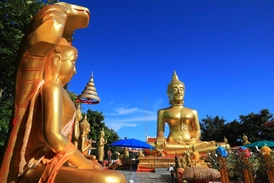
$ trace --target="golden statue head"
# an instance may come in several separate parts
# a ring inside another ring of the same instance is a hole
[[[225,136],[224,138],[224,143],[227,144],[228,142],[227,138]]]
[[[244,134],[243,134],[242,138],[244,142],[248,141],[248,137]]]
[[[88,121],[87,120],[87,116],[85,116],[84,120],[79,124],[80,128],[80,132],[83,133],[87,133],[88,134],[90,130],[90,125]]]
[[[76,117],[76,122],[80,122],[82,119],[82,114],[81,107],[80,103],[77,104]]]
[[[67,40],[63,38],[62,38],[60,42],[50,53],[48,57],[47,62],[45,66],[45,80],[50,80],[54,78],[55,79],[59,77],[59,78],[64,84],[69,82],[72,77],[76,72],[75,65],[75,63],[78,57],[78,53],[77,49],[69,44]]]
[[[177,104],[182,104],[184,103],[183,99],[184,97],[184,93],[185,87],[183,82],[179,80],[179,79],[175,71],[174,71],[171,82],[169,83],[167,93],[169,99],[169,103],[172,104],[176,103]]]
[[[104,137],[105,135],[104,128],[102,128],[101,133],[101,137]]]

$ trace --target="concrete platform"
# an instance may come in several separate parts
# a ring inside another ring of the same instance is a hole
[[[137,172],[133,171],[131,172],[127,170],[117,170],[115,171],[119,171],[124,174],[126,178],[128,183],[129,183],[129,180],[133,180],[133,183],[172,183],[170,173],[162,172],[157,173],[145,172]]]

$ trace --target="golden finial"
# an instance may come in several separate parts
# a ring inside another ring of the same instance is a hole
[[[97,93],[96,90],[93,77],[93,71],[90,78],[90,79],[85,88],[82,92],[81,95],[78,96],[78,100],[77,101],[82,103],[91,104],[98,104],[100,102],[100,98],[99,98]]]

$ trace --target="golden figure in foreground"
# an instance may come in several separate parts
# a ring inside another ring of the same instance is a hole
[[[24,38],[21,44],[19,55],[19,63],[17,71],[15,103],[13,125],[8,144],[1,167],[0,178],[0,182],[7,183],[7,182],[48,183],[73,183],[77,182],[86,183],[126,182],[125,177],[120,173],[114,171],[104,170],[100,164],[94,161],[88,160],[71,142],[72,130],[75,114],[75,107],[68,94],[63,86],[71,80],[72,76],[76,73],[75,64],[78,54],[77,49],[73,47],[70,43],[74,30],[88,26],[90,13],[88,9],[80,6],[63,3],[57,3],[57,4],[46,6],[34,17]],[[72,166],[66,166],[63,164],[74,165]]]
[[[157,131],[156,148],[159,152],[163,151],[168,154],[172,154],[185,152],[187,148],[190,149],[194,146],[197,152],[203,151],[217,149],[214,141],[209,142],[201,141],[200,138],[201,134],[200,129],[200,125],[198,119],[198,115],[196,110],[190,109],[183,106],[184,102],[184,95],[185,87],[183,83],[179,80],[175,70],[172,77],[172,80],[168,86],[167,95],[168,93],[169,103],[172,105],[168,108],[160,109],[157,115]],[[165,122],[169,125],[170,132],[166,140],[164,136],[164,132]]]

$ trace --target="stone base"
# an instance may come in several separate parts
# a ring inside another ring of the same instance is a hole
[[[139,162],[138,166],[137,171],[148,170],[153,170],[153,171],[157,168],[164,168],[166,169],[171,165],[175,166],[175,161],[174,157],[160,157],[152,156],[148,156],[146,157],[139,157]]]

